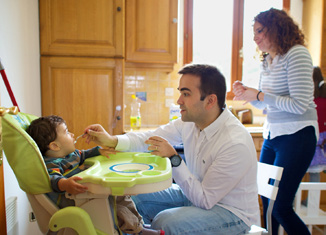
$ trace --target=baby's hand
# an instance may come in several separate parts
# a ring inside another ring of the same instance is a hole
[[[103,149],[99,149],[100,154],[107,157],[108,158],[110,157],[109,154],[115,154],[120,151],[116,151],[115,148],[101,148]]]
[[[72,176],[74,177],[67,178],[63,178],[59,180],[58,185],[58,186],[61,191],[65,191],[71,194],[77,194],[86,192],[88,188],[85,186],[76,182],[76,181],[81,180],[82,180],[82,178],[77,176]]]

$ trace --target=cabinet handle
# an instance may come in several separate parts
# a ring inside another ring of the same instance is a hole
[[[117,11],[120,12],[121,11],[121,7],[117,7]]]
[[[177,18],[173,18],[172,22],[175,23],[177,23],[178,22]]]
[[[117,121],[121,120],[120,111],[121,111],[121,107],[122,106],[118,105],[116,107],[115,113],[113,119],[112,125],[112,129],[114,129],[116,127],[117,123]]]

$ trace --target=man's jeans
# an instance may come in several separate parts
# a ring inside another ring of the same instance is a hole
[[[187,199],[178,185],[174,184],[171,187],[163,191],[147,194],[142,194],[135,196],[131,196],[136,205],[138,211],[143,217],[146,224],[151,224],[153,229],[160,229],[164,230],[166,235],[193,235],[218,234],[233,235],[246,233],[250,229],[244,222],[231,212],[221,207],[216,205],[212,209],[206,210],[193,206],[191,202]]]

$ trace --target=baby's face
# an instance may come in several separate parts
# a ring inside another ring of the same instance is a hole
[[[65,156],[75,151],[75,147],[74,140],[75,142],[74,135],[74,134],[69,132],[67,127],[66,124],[63,123],[58,126],[57,127],[57,136],[56,140],[55,140],[60,147],[61,151],[66,154],[65,155]]]

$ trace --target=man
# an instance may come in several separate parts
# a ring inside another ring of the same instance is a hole
[[[256,178],[257,170],[257,161],[255,148],[251,136],[245,128],[232,114],[225,106],[226,86],[224,77],[217,68],[212,66],[195,64],[184,67],[179,72],[181,76],[179,84],[180,97],[177,102],[180,106],[181,112],[181,119],[176,120],[153,131],[142,133],[129,133],[125,135],[111,136],[98,124],[92,125],[86,128],[88,142],[92,140],[96,143],[122,151],[143,151],[147,149],[155,155],[171,158],[173,177],[176,183],[166,190],[149,194],[143,194],[132,197],[146,224],[150,222],[153,228],[164,230],[166,234],[238,234],[247,232],[252,224],[259,224],[259,213]],[[180,158],[172,145],[184,143],[184,152],[186,163]]]

